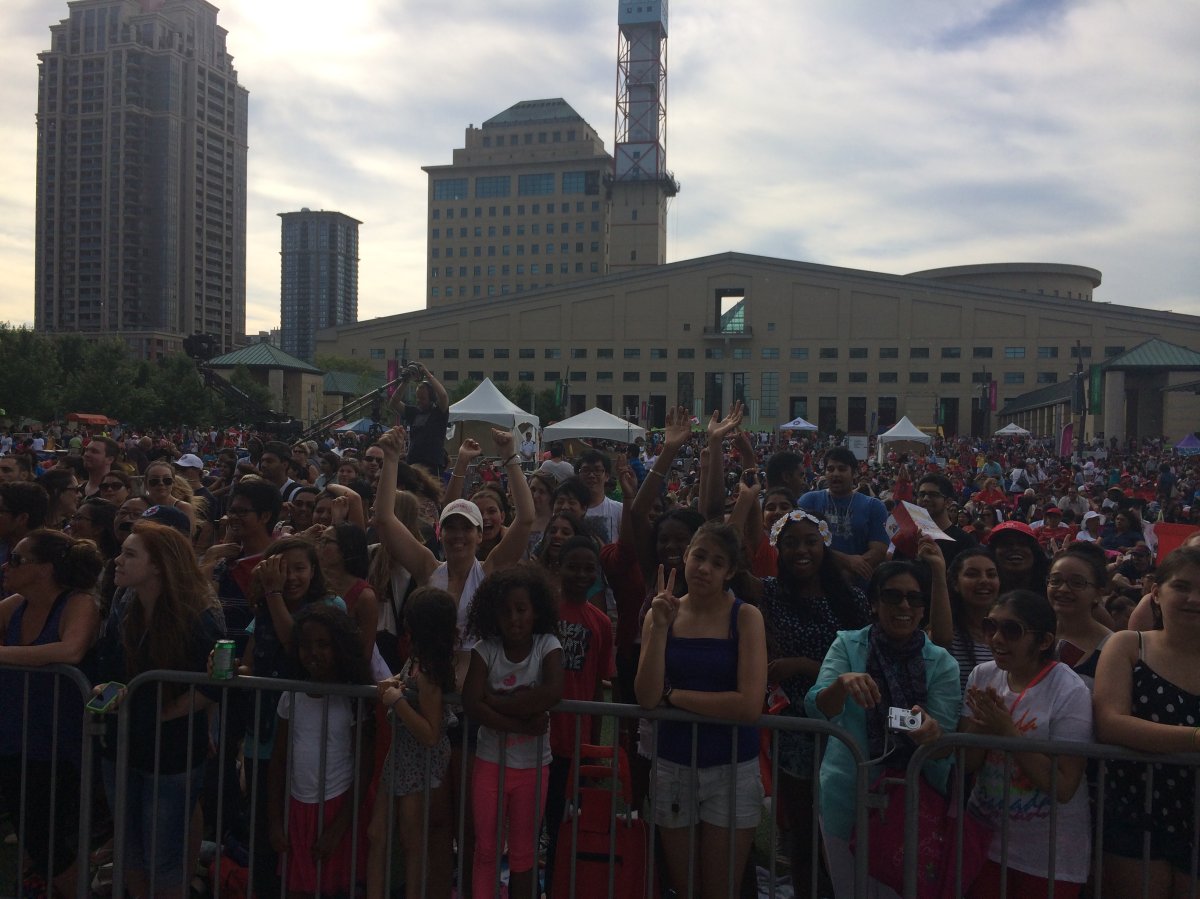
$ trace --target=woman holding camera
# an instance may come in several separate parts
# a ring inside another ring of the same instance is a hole
[[[951,654],[928,639],[922,627],[930,601],[932,577],[944,577],[944,564],[938,552],[939,570],[933,572],[927,562],[887,561],[876,569],[867,588],[874,623],[860,630],[839,632],[824,659],[816,681],[805,698],[808,717],[827,719],[849,731],[872,764],[872,781],[883,773],[883,768],[904,770],[918,745],[930,742],[956,727],[961,700],[958,666]],[[855,821],[855,761],[848,747],[838,740],[829,740],[820,771],[821,828],[835,894],[840,899],[853,895],[854,857],[849,844]],[[927,762],[924,774],[933,785],[943,790],[951,762],[946,758]]]

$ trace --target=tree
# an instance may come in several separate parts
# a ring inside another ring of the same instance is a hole
[[[229,411],[232,417],[246,422],[259,417],[262,409],[271,409],[275,403],[270,390],[253,376],[248,367],[239,364],[233,370],[228,379],[229,383],[247,395],[249,402],[230,403]],[[223,377],[218,373],[216,377]]]
[[[156,427],[171,427],[182,423],[194,426],[204,426],[224,420],[224,408],[218,397],[206,388],[193,360],[182,354],[172,354],[154,363],[143,363],[147,384],[154,399],[137,419],[140,424]]]
[[[563,417],[563,411],[558,401],[556,388],[545,388],[537,393],[535,397],[532,411],[538,416],[539,420],[543,426],[551,422],[559,420]]]
[[[17,421],[25,418],[48,419],[53,417],[62,377],[54,340],[24,327],[16,328],[7,323],[0,323],[0,359],[5,360],[0,367],[0,404],[5,408],[7,415]]]
[[[376,366],[368,360],[351,357],[345,357],[332,354],[321,354],[316,356],[314,365],[326,372],[340,372],[354,374],[358,376],[357,384],[358,394],[363,395],[380,386],[381,382],[381,376]]]

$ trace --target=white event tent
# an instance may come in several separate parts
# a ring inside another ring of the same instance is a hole
[[[933,439],[914,425],[906,415],[890,429],[878,437],[877,459],[881,462],[885,459],[886,452],[893,451],[902,453],[923,451],[931,445]]]
[[[644,439],[646,435],[645,429],[601,409],[595,407],[584,412],[546,427],[542,432],[542,441],[561,440],[575,438],[594,438],[629,444],[633,443],[638,439]]]

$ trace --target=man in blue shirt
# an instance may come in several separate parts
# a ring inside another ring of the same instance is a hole
[[[888,543],[885,525],[888,515],[886,508],[880,500],[854,490],[858,460],[846,446],[836,446],[827,451],[823,460],[827,488],[806,492],[797,503],[800,509],[822,515],[828,523],[832,536],[831,548],[840,567],[853,583],[866,583],[875,568],[885,559]]]

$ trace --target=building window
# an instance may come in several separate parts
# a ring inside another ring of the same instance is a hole
[[[989,372],[984,371],[982,372],[972,372],[972,384],[988,384],[991,380],[991,376]]]
[[[719,360],[724,358],[723,348],[715,347],[707,347],[705,350],[705,358],[711,360]]]
[[[791,371],[789,374],[789,383],[796,384],[808,383],[808,372],[804,371]]]
[[[544,351],[544,359],[550,359],[557,360],[562,358],[562,353],[560,348],[546,348]]]
[[[509,379],[509,372],[505,370],[493,370],[492,380],[497,383],[506,383]]]
[[[422,347],[418,349],[418,359],[434,359],[434,352],[432,348]]]
[[[695,348],[677,348],[676,359],[695,359]]]
[[[467,374],[467,380],[472,381],[481,382],[484,378],[484,374],[482,370],[469,370]]]
[[[543,380],[547,382],[559,382],[561,374],[559,370],[547,370],[543,372]]]
[[[626,382],[635,381],[640,381],[642,378],[642,373],[639,371],[623,371],[621,374],[621,380]]]
[[[468,178],[453,178],[451,179],[434,179],[434,200],[459,200],[467,198]],[[447,210],[447,218],[453,217],[453,210]]]
[[[1058,374],[1055,372],[1037,372],[1037,384],[1054,384],[1058,382]]]
[[[641,354],[640,348],[634,348],[626,347],[623,351],[623,357],[626,359],[639,359]]]
[[[879,383],[898,383],[898,373],[894,371],[879,372]]]
[[[851,347],[848,351],[848,357],[851,359],[864,359],[868,358],[868,351],[866,347]]]
[[[864,371],[853,371],[848,373],[848,381],[851,383],[867,383],[867,373]]]
[[[763,347],[761,350],[761,358],[765,360],[778,360],[780,357],[780,353],[779,348]]]
[[[652,382],[666,382],[667,378],[667,373],[664,371],[651,371],[649,379]]]
[[[750,348],[740,347],[734,347],[732,353],[732,359],[744,360],[752,358],[752,352]]]
[[[666,348],[650,348],[649,353],[649,359],[668,359],[668,352]]]
[[[587,382],[587,372],[583,371],[575,371],[570,373],[570,381],[573,383]]]
[[[493,359],[506,359],[510,358],[510,350],[507,348],[494,348],[493,353]]]
[[[550,195],[555,194],[555,178],[553,173],[535,173],[535,174],[518,175],[518,195],[523,196]]]
[[[1017,346],[1006,346],[1004,350],[1006,360],[1007,359],[1025,359],[1026,351],[1025,347]]]
[[[1038,346],[1038,359],[1057,359],[1059,356],[1059,348],[1056,346]]]
[[[836,383],[838,379],[836,372],[820,372],[818,377],[819,383]]]
[[[532,359],[536,358],[536,351],[532,348],[520,348],[518,352],[518,357],[521,359]]]
[[[534,372],[530,370],[518,370],[518,382],[529,382],[534,380]]]
[[[611,382],[613,379],[613,371],[598,371],[596,374],[596,380],[599,382]]]
[[[1024,372],[1006,372],[1004,375],[1004,383],[1007,385],[1019,385],[1024,384]]]
[[[928,383],[929,379],[929,373],[924,371],[920,372],[909,372],[909,383]]]
[[[909,359],[930,359],[930,351],[928,347],[910,347]]]
[[[790,358],[794,360],[807,360],[809,357],[809,349],[805,347],[790,347]]]
[[[381,348],[369,348],[369,357],[372,359],[384,359],[386,354],[385,350]]]
[[[973,348],[973,358],[978,359],[989,359],[993,358],[993,348],[989,346],[977,346]]]
[[[1071,346],[1071,358],[1091,358],[1092,352],[1092,348],[1089,344],[1085,346]]]
[[[588,359],[588,350],[585,348],[572,348],[570,352],[570,359]]]
[[[777,418],[779,413],[779,373],[775,371],[761,373],[760,383],[760,414],[767,418]]]
[[[444,348],[442,352],[442,359],[455,359],[459,358],[459,352],[457,348]]]
[[[459,381],[459,376],[457,370],[445,370],[443,373],[443,380],[448,381]]]
[[[1105,358],[1112,358],[1120,355],[1124,353],[1126,348],[1122,345],[1116,345],[1112,346],[1105,346],[1104,353]]]
[[[941,347],[941,358],[946,359],[957,359],[961,358],[961,347]]]
[[[899,359],[899,352],[897,347],[883,347],[879,349],[879,359]]]
[[[614,359],[614,352],[612,348],[598,348],[596,354],[596,359]]]
[[[947,384],[955,384],[960,383],[961,378],[959,372],[941,372],[940,377],[940,383]]]
[[[480,359],[484,358],[484,352],[483,348],[468,348],[468,359]]]
[[[839,348],[835,347],[822,347],[819,351],[819,359],[837,359],[839,356]]]

